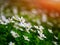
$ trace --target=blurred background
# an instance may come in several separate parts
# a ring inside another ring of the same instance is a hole
[[[13,9],[16,8],[17,10],[18,15],[20,12],[28,13],[27,12],[31,14],[31,13],[35,13],[34,14],[39,16],[41,20],[41,22],[46,23],[50,24],[51,26],[53,22],[53,26],[56,28],[60,29],[60,13],[58,12],[52,11],[48,12],[47,10],[41,8],[37,8],[37,6],[35,6],[35,3],[37,5],[37,2],[39,2],[39,0],[36,2],[36,0],[0,0],[0,10],[1,8],[0,12],[0,16],[2,11],[4,15],[5,14],[7,16],[12,16],[13,14]],[[48,23],[48,22],[49,22],[50,23]]]

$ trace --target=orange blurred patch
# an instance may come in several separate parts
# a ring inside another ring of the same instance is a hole
[[[45,9],[51,11],[52,10],[56,11],[60,11],[60,1],[58,0],[35,0],[34,5],[36,6],[34,7]]]

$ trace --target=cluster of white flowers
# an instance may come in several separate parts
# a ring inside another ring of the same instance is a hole
[[[15,38],[19,37],[18,33],[17,33],[13,31],[9,32],[11,33],[14,38]]]
[[[27,24],[25,20],[22,16],[20,19],[20,17],[16,15],[11,18],[16,20],[20,22],[15,22],[14,28],[15,27],[20,28],[18,27],[17,26],[17,25],[20,26],[25,27],[27,32],[29,33],[30,28],[32,27],[31,23],[28,22]],[[13,20],[13,22],[14,22],[14,21]]]
[[[30,33],[29,30],[33,31],[34,32],[36,31],[30,28],[32,27],[31,23],[28,22],[27,24],[26,20],[22,17],[21,18],[17,15],[12,16],[12,18],[5,19],[7,18],[3,15],[1,17],[2,20],[0,20],[1,25],[2,24],[6,24],[10,22],[13,22],[14,23],[14,27],[21,30],[22,32],[23,30],[24,29],[20,28],[20,26],[24,27],[27,32]],[[43,39],[47,37],[43,34],[43,31],[44,27],[42,26],[34,26],[36,25],[32,26],[35,27],[37,29],[39,36],[36,36],[41,40],[45,40]],[[20,37],[19,36],[16,32],[12,31],[9,33],[11,33],[14,38]],[[24,36],[23,34],[24,39],[28,41],[30,41],[27,36]],[[49,32],[52,33],[53,33],[52,30],[48,29]],[[57,39],[57,37],[55,35],[54,37]],[[16,21],[15,22],[15,20],[16,20]]]
[[[45,38],[47,37],[43,34],[43,28],[44,30],[43,26],[38,26],[40,27],[36,26],[33,26],[37,29],[38,29],[38,34],[39,34],[38,38],[41,40],[43,40]]]
[[[29,31],[32,26],[30,23],[26,23],[24,18],[22,17],[20,18],[19,16],[16,15],[11,18],[14,19],[20,22],[19,23],[18,22],[15,22],[15,27],[20,29],[18,26],[21,26],[26,28],[26,30],[28,33],[31,33]],[[36,29],[38,29],[38,34],[40,35],[37,37],[40,38],[41,40],[43,40],[43,38],[46,38],[46,36],[43,34],[43,30],[44,28],[42,26],[34,26]],[[22,31],[23,31],[23,28]],[[19,25],[17,26],[17,25]]]
[[[28,32],[28,31],[32,27],[31,23],[28,22],[27,24],[24,18],[22,17],[21,18],[17,15],[12,16],[12,18],[8,18],[7,20],[6,17],[4,15],[1,15],[1,20],[0,21],[1,24],[8,24],[9,22],[13,22],[15,24],[14,27],[20,28],[18,26],[22,26],[22,27],[25,27],[27,32]],[[17,22],[13,20],[16,20],[20,22]],[[19,25],[17,26],[17,25]]]

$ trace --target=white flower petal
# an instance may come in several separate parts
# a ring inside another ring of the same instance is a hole
[[[9,45],[15,45],[15,43],[11,42],[10,41]]]

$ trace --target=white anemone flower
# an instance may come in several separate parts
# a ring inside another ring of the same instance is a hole
[[[54,38],[58,40],[58,36],[57,38],[54,34]]]
[[[1,15],[1,17],[2,21],[6,24],[9,23],[9,20],[5,18],[7,17],[3,16],[5,15]]]
[[[14,38],[20,37],[19,36],[16,32],[12,31],[9,33],[11,33]]]
[[[22,16],[20,19],[20,22],[25,23],[25,20]]]
[[[58,45],[56,41],[51,41],[55,44],[53,45]]]
[[[38,37],[40,40],[44,40],[42,37],[38,36]]]
[[[25,40],[30,41],[27,36],[24,36],[23,34],[23,36]]]
[[[39,36],[42,38],[46,38],[46,36],[42,33],[39,31],[38,32]]]
[[[15,45],[15,43],[11,42],[10,41],[9,45]]]
[[[44,26],[36,26],[34,25],[35,28],[41,30],[45,29],[42,27]]]
[[[25,27],[28,29],[29,29],[33,26],[29,23],[24,23]]]
[[[35,28],[38,29],[39,29],[39,27],[34,25]]]
[[[47,30],[51,33],[53,33],[51,29],[49,29]]]
[[[39,32],[42,33],[43,33],[43,28],[44,30],[43,26],[33,26],[37,29],[39,29]]]
[[[39,26],[39,29],[42,30],[45,28],[43,26]]]
[[[19,25],[20,26],[25,27],[24,23],[20,22]]]
[[[29,30],[31,29],[32,25],[30,23],[26,23],[24,24],[27,32],[30,33]]]
[[[24,27],[28,29],[30,29],[32,27],[30,23],[24,23],[20,22],[19,25],[20,26]]]

